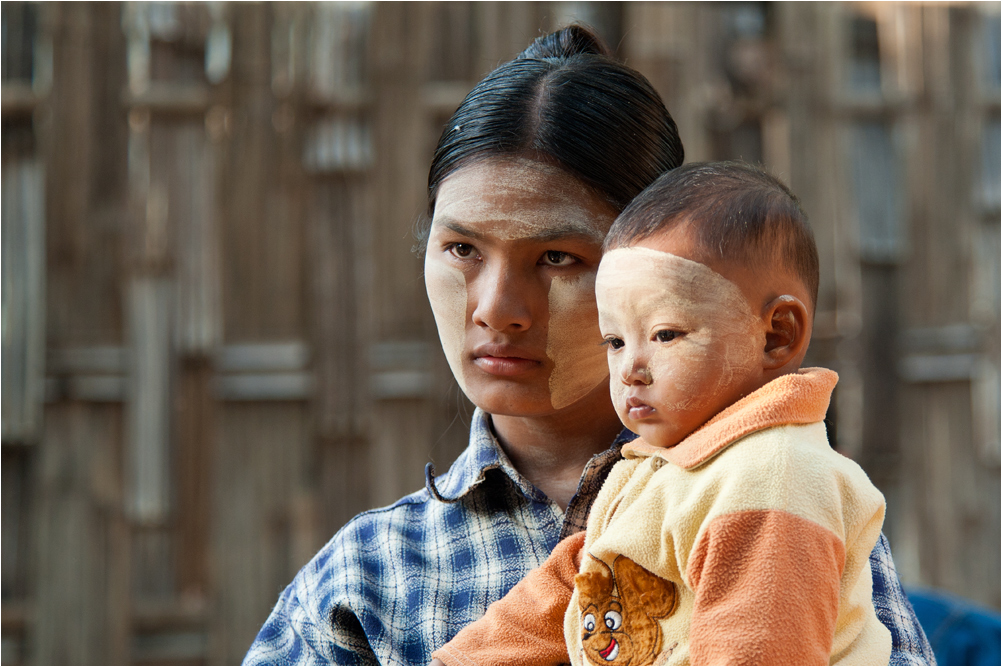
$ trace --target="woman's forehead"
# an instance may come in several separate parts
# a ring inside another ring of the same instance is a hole
[[[471,236],[488,235],[504,240],[553,238],[569,235],[586,237],[600,244],[617,214],[610,205],[596,195],[584,184],[559,168],[522,158],[493,158],[476,162],[457,171],[443,181],[436,198],[433,225],[472,232]]]

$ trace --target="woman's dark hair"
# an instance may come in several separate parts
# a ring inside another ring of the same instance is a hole
[[[579,25],[573,25],[539,38],[513,60],[498,67],[475,86],[450,119],[441,136],[429,171],[427,216],[419,221],[416,231],[419,251],[424,249],[439,187],[445,178],[466,164],[487,157],[518,156],[555,164],[590,187],[619,212],[662,173],[682,164],[684,153],[676,126],[657,92],[641,74],[610,57],[608,48],[592,31]]]

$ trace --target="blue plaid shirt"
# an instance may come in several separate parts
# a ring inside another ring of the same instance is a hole
[[[619,459],[621,446],[636,436],[625,430],[607,450],[591,459],[565,512],[515,470],[492,433],[489,416],[478,409],[474,414],[469,445],[446,474],[434,478],[429,466],[426,487],[385,508],[364,512],[348,523],[299,573],[283,593],[246,656],[243,664],[428,664],[432,651],[447,642],[464,626],[482,616],[490,604],[504,596],[530,570],[542,564],[559,540],[585,529],[588,512],[612,465]],[[894,641],[891,665],[934,664],[934,655],[900,586],[886,539],[882,536],[871,556],[875,605],[879,619],[890,629]]]

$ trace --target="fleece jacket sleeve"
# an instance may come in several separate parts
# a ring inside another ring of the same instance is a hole
[[[713,520],[695,546],[687,574],[696,596],[690,629],[690,661],[695,665],[801,664],[828,665],[832,648],[838,614],[840,581],[845,562],[844,544],[836,535],[817,524],[787,512],[772,510],[752,510],[723,515]]]
[[[550,665],[567,664],[569,659],[563,632],[563,620],[573,592],[574,578],[579,570],[584,544],[585,532],[580,532],[560,542],[543,565],[532,571],[503,598],[491,605],[483,617],[467,626],[449,642],[431,655],[447,665]]]

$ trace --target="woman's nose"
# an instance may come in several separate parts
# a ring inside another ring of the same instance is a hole
[[[634,385],[639,384],[648,385],[652,383],[652,376],[645,360],[635,355],[625,359],[621,369],[621,378],[624,384],[629,385]]]
[[[530,303],[533,296],[533,286],[531,281],[522,278],[509,269],[500,266],[496,271],[486,272],[479,277],[476,292],[476,303],[473,314],[473,320],[476,325],[487,327],[496,331],[523,331],[529,328],[532,322],[531,307]]]

